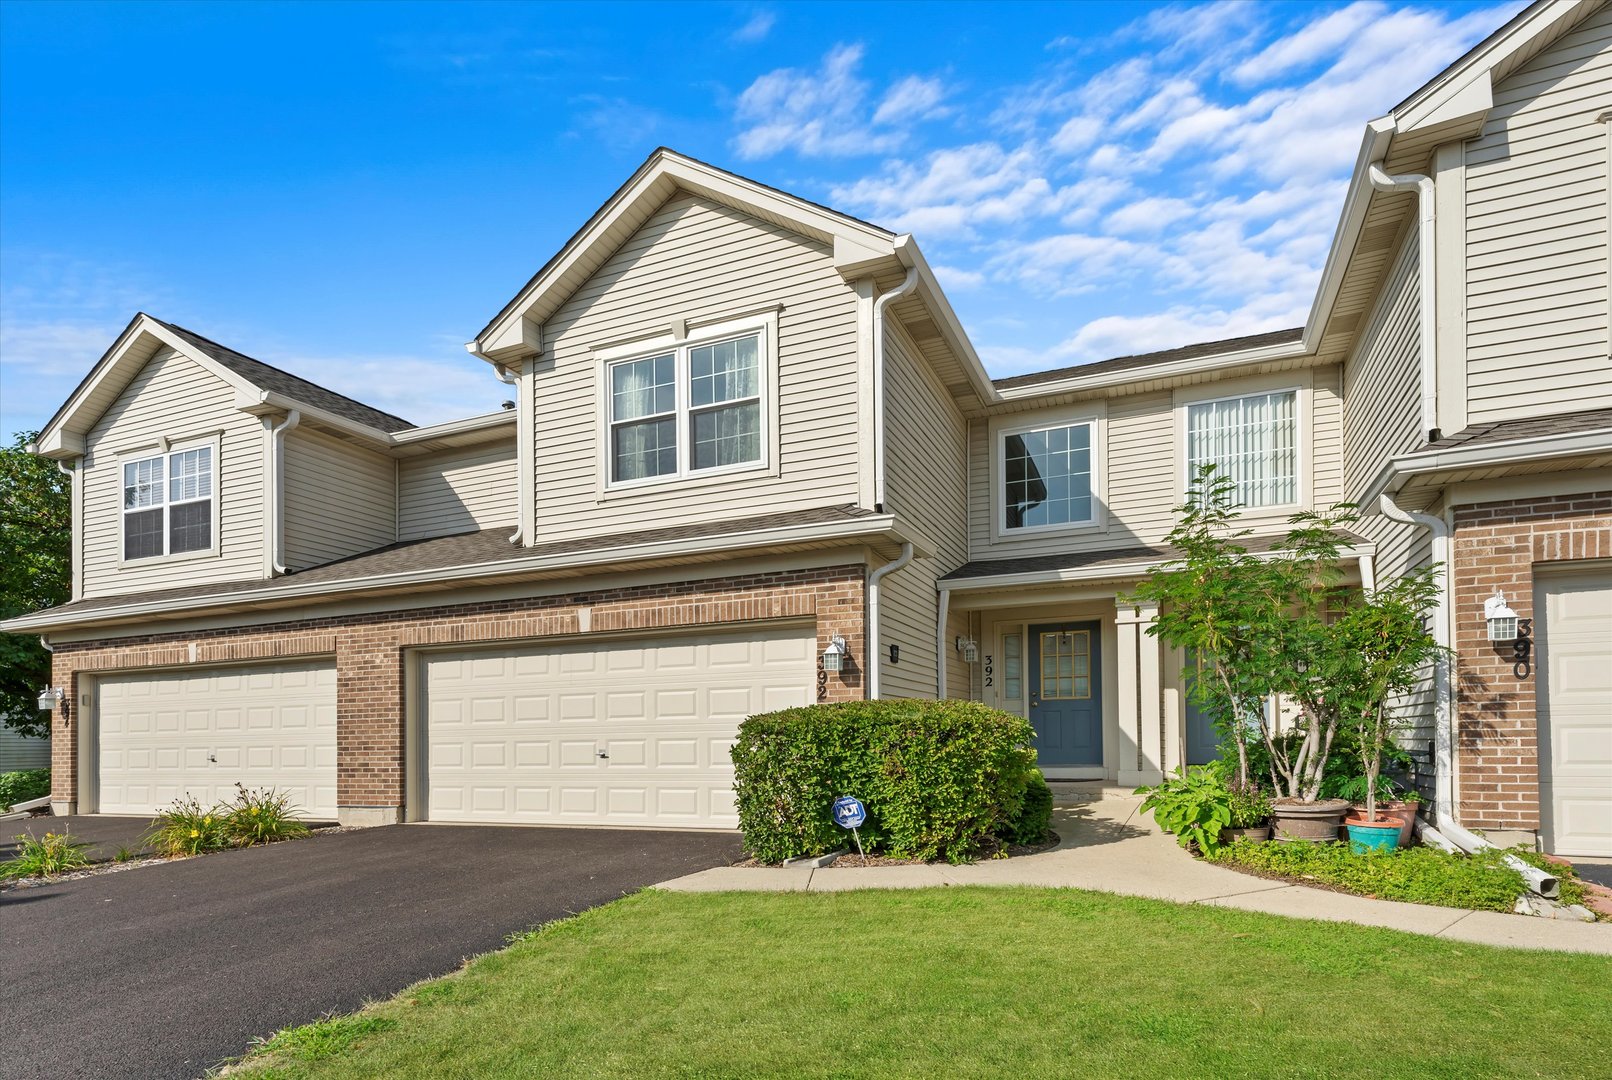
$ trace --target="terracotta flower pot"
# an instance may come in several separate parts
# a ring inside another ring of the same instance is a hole
[[[1264,842],[1269,840],[1271,836],[1271,829],[1269,825],[1221,829],[1219,842],[1225,846],[1239,840],[1247,840],[1255,842]]]
[[[1398,820],[1401,824],[1398,846],[1402,848],[1410,846],[1414,833],[1414,824],[1420,804],[1415,802],[1390,801],[1379,803],[1377,811],[1379,817],[1390,817]],[[1362,817],[1364,813],[1363,808],[1357,808]]]
[[[1342,799],[1326,799],[1311,802],[1293,799],[1278,799],[1273,802],[1273,837],[1279,841],[1326,842],[1336,840],[1343,817],[1350,809],[1349,801]]]

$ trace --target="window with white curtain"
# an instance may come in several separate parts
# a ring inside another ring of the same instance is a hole
[[[1294,505],[1299,502],[1299,458],[1296,390],[1287,390],[1189,404],[1186,415],[1187,462],[1189,482],[1203,465],[1212,464],[1235,484],[1237,503],[1250,508]]]
[[[213,545],[214,447],[207,445],[123,462],[122,504],[123,526],[123,558],[131,560],[210,550]]]
[[[609,481],[615,485],[762,463],[763,459],[763,367],[761,334],[752,333],[723,340],[684,345],[658,355],[612,362],[606,366],[609,388]]]

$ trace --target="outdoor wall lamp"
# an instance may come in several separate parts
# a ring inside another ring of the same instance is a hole
[[[834,635],[822,655],[822,668],[825,673],[838,674],[842,672],[845,658],[848,652],[845,637],[838,635]]]
[[[961,653],[965,663],[978,663],[979,655],[978,644],[976,640],[959,636],[955,640],[956,650]]]
[[[1519,615],[1508,606],[1503,593],[1497,591],[1494,596],[1486,600],[1484,606],[1484,615],[1487,625],[1488,640],[1492,642],[1509,642],[1518,639]]]
[[[64,694],[62,689],[47,686],[39,695],[37,705],[39,710],[49,712],[54,711],[62,701]]]

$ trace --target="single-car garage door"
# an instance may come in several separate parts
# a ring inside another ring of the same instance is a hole
[[[730,751],[740,723],[751,714],[809,702],[815,673],[815,636],[810,626],[578,643],[434,655],[424,660],[424,815],[433,821],[697,827],[735,826]]]
[[[189,794],[205,804],[232,798],[236,783],[282,790],[309,817],[332,820],[336,815],[336,681],[334,664],[325,662],[105,676],[97,680],[97,811],[102,813],[147,814]]]
[[[1540,809],[1546,850],[1555,854],[1612,857],[1612,566],[1587,571],[1540,574],[1535,590],[1543,609],[1544,634],[1539,697]]]

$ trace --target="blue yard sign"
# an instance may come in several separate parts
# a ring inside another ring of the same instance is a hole
[[[866,821],[866,808],[856,797],[842,796],[835,800],[832,810],[835,822],[841,827],[852,831],[859,855],[865,855],[856,829]]]

